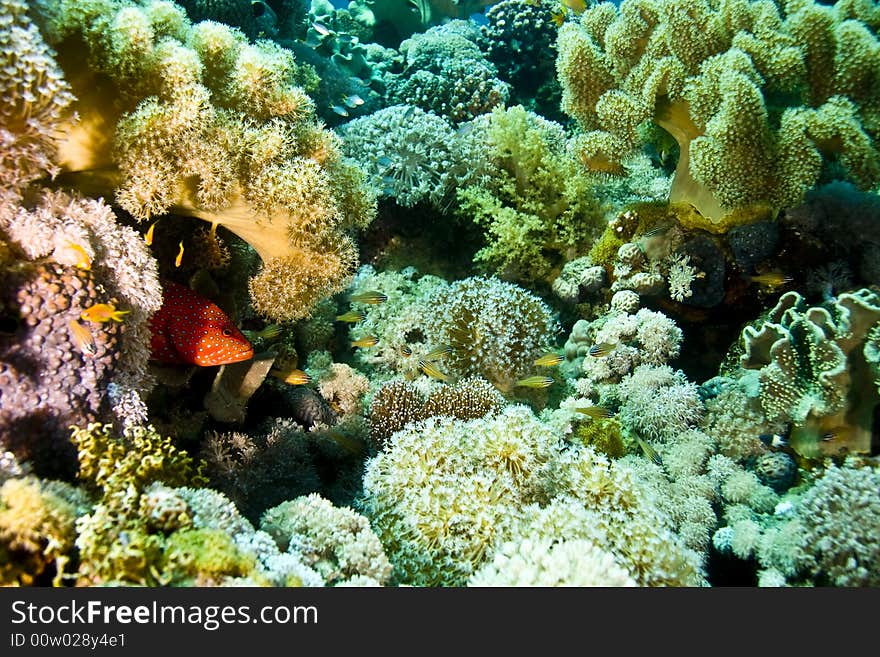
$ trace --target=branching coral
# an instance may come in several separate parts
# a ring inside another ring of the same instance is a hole
[[[106,0],[88,2],[39,2],[35,14],[77,97],[75,108],[82,118],[58,149],[63,181],[89,193],[113,198],[139,220],[169,212],[194,216],[229,229],[251,245],[263,261],[263,269],[249,284],[256,312],[276,320],[306,317],[314,303],[344,286],[356,263],[356,249],[346,230],[370,222],[375,208],[356,169],[342,161],[337,139],[315,120],[313,104],[301,86],[308,78],[290,52],[267,40],[250,44],[239,31],[209,20],[192,26],[176,4],[155,0],[140,5]]]
[[[721,2],[714,0],[625,0],[618,9],[605,2],[585,11],[578,23],[568,23],[559,30],[557,70],[563,89],[563,109],[582,125],[581,156],[588,166],[603,168],[639,144],[638,125],[653,120],[676,139],[681,152],[669,199],[694,204],[709,225],[720,224],[731,211],[760,207],[776,209],[796,204],[819,179],[826,164],[836,163],[843,174],[867,189],[880,180],[880,163],[874,142],[877,129],[878,96],[876,80],[880,49],[869,24],[854,18],[845,1],[831,8],[814,2],[793,2],[782,6],[748,0]]]
[[[561,125],[546,120],[519,105],[505,110],[498,108],[492,112],[488,120],[477,125],[466,138],[480,144],[475,150],[483,161],[471,166],[484,172],[475,185],[460,189],[457,196],[459,214],[484,226],[487,244],[475,255],[476,261],[490,268],[505,278],[528,282],[543,281],[549,284],[559,273],[565,263],[586,252],[605,227],[603,206],[596,194],[595,182],[578,171],[579,165],[568,152],[565,133]]]

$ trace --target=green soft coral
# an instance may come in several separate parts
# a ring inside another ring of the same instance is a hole
[[[96,498],[97,503],[92,511],[78,519],[76,545],[79,550],[80,563],[77,575],[80,584],[89,585],[113,582],[149,585],[166,583],[160,568],[163,556],[164,536],[149,520],[152,509],[145,501],[149,485],[159,482],[174,486],[199,484],[205,481],[191,458],[150,427],[129,428],[120,436],[110,425],[92,424],[83,428],[73,428],[72,439],[78,451],[80,467],[78,476],[84,487]],[[177,528],[190,524],[186,514],[178,514]]]
[[[479,168],[487,174],[480,177],[480,183],[466,187],[458,193],[459,212],[485,228],[487,244],[476,254],[476,260],[504,277],[526,282],[544,281],[549,284],[558,274],[565,263],[586,252],[604,228],[603,208],[594,191],[595,183],[578,172],[578,163],[569,154],[565,135],[561,126],[538,116],[519,105],[506,110],[495,109],[483,125],[476,125],[469,138],[483,141],[483,162]]]
[[[692,203],[712,226],[735,211],[762,209],[765,213],[796,204],[825,174],[850,178],[864,189],[880,182],[880,165],[875,142],[878,133],[880,45],[868,22],[872,15],[843,0],[832,8],[804,0],[776,4],[758,0],[673,0],[625,0],[617,10],[606,2],[585,11],[579,23],[568,23],[559,30],[557,70],[563,89],[563,108],[586,130],[579,143],[581,159],[590,167],[604,169],[639,145],[638,125],[651,120],[668,131],[680,145],[680,155],[669,200]]]
[[[172,211],[224,226],[250,244],[263,261],[263,270],[249,283],[256,313],[278,320],[303,318],[319,300],[343,288],[357,263],[357,252],[349,232],[353,227],[366,225],[374,216],[375,204],[359,173],[342,159],[338,138],[319,123],[308,91],[316,82],[313,71],[296,63],[291,52],[266,39],[251,44],[240,31],[209,20],[193,25],[174,3],[152,0],[138,3],[116,0],[37,2],[32,12],[47,41],[57,50],[59,63],[77,99],[73,107],[80,115],[59,146],[60,184],[73,185],[89,195],[111,198],[140,221]]]
[[[6,586],[21,585],[33,585],[38,578],[48,572],[53,575],[53,583],[59,584],[66,565],[70,562],[73,552],[75,536],[75,524],[79,509],[85,502],[80,491],[65,483],[40,480],[32,476],[6,480],[0,488],[0,585]]]

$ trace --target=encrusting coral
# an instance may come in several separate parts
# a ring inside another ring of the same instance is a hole
[[[343,287],[357,264],[356,247],[346,231],[371,222],[376,208],[358,170],[341,159],[338,139],[315,119],[313,103],[301,85],[309,77],[290,52],[265,39],[250,44],[240,31],[209,20],[193,25],[174,3],[152,0],[139,4],[110,0],[79,2],[37,2],[33,12],[48,42],[58,51],[58,59],[77,99],[73,106],[80,117],[59,147],[60,183],[72,185],[87,193],[112,198],[140,221],[169,212],[193,216],[228,229],[252,245],[264,263],[261,272],[249,282],[255,311],[269,318],[289,320],[307,316],[314,303]]]
[[[861,16],[854,15],[848,0],[831,7],[808,0],[773,3],[748,0],[625,0],[618,6],[605,2],[585,10],[578,22],[565,23],[559,32],[557,70],[563,89],[563,109],[586,130],[579,143],[582,160],[591,168],[614,169],[619,157],[640,145],[639,124],[652,120],[675,138],[681,150],[669,200],[694,204],[709,227],[727,225],[734,210],[748,216],[797,204],[832,163],[864,189],[880,182],[880,163],[876,150],[878,94],[875,78],[880,54],[876,34]]]

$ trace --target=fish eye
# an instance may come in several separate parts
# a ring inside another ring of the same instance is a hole
[[[229,328],[224,328],[222,331],[222,335],[226,337],[230,337],[232,334],[232,330]]]

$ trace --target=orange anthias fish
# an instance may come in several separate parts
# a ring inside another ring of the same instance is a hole
[[[188,364],[205,367],[233,363],[250,359],[254,353],[252,345],[230,319],[217,305],[182,285],[169,281],[163,281],[163,306],[150,320],[152,360],[165,363]]]

